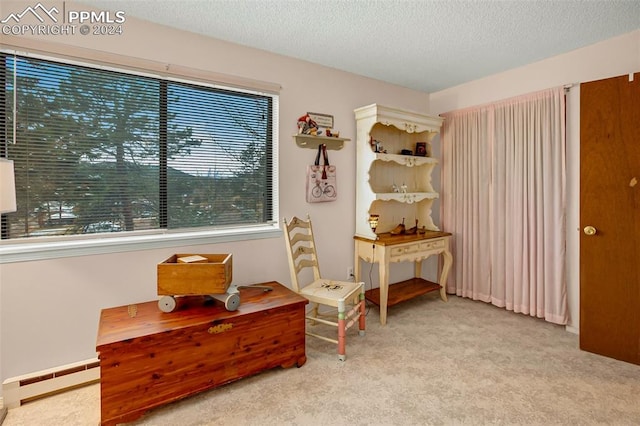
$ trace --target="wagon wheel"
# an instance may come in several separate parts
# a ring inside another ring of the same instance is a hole
[[[229,311],[233,311],[237,310],[240,304],[240,297],[238,293],[225,293],[223,294],[215,294],[209,295],[213,298],[216,299],[224,304],[225,308]]]
[[[164,312],[168,313],[173,311],[176,307],[176,301],[174,296],[163,296],[159,299],[158,303],[159,309]]]

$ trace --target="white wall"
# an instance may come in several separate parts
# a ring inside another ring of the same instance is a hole
[[[570,319],[568,330],[578,333],[579,327],[579,234],[580,230],[579,217],[579,160],[580,150],[579,117],[579,83],[612,77],[640,71],[640,29],[633,32],[568,53],[537,62],[532,64],[431,94],[430,99],[431,114],[437,114],[483,104],[548,88],[569,84],[574,84],[567,97],[567,266],[567,276]]]
[[[329,68],[127,18],[124,35],[100,38],[86,36],[46,38],[41,39],[91,49],[91,55],[97,50],[276,83],[282,86],[280,101],[280,188],[280,216],[312,214],[323,274],[343,278],[353,262],[355,199],[355,132],[354,109],[374,102],[421,112],[428,112],[428,94],[403,88]],[[7,378],[94,357],[98,317],[101,309],[157,299],[156,288],[156,264],[175,252],[233,253],[234,284],[246,284],[274,280],[290,286],[290,281],[283,239],[278,238],[214,245],[207,245],[15,263],[0,265],[0,379]],[[306,204],[304,192],[305,167],[315,158],[315,151],[296,147],[292,136],[296,131],[296,118],[308,111],[334,114],[335,129],[350,140],[341,151],[330,151],[330,160],[338,167],[339,187],[338,201],[330,203]]]

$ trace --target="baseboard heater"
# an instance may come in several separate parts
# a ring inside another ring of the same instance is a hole
[[[36,372],[24,375],[6,379],[3,383],[3,405],[9,409],[17,407],[26,402],[74,388],[97,382],[100,378],[100,361],[96,358]]]

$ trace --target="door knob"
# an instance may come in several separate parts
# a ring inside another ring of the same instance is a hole
[[[597,231],[595,227],[591,226],[586,226],[584,229],[584,233],[589,236],[591,236],[595,235]]]

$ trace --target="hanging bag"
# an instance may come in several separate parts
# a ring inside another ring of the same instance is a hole
[[[314,165],[307,166],[306,193],[306,201],[310,203],[335,201],[337,197],[336,174],[336,166],[330,166],[325,143],[318,146],[318,150]],[[323,164],[320,166],[320,161],[321,153],[323,158]]]

